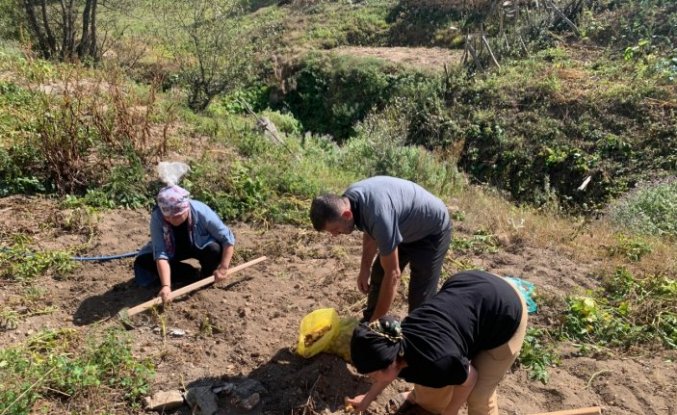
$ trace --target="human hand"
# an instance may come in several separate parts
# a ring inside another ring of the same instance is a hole
[[[366,295],[369,291],[369,280],[370,274],[369,270],[365,271],[367,272],[361,271],[360,272],[357,279],[357,286],[360,291]]]
[[[367,394],[362,394],[351,398],[347,397],[343,400],[347,411],[356,412],[361,412],[366,411],[370,403],[365,398]]]
[[[227,274],[228,268],[227,266],[220,265],[214,272],[215,283],[216,282],[224,281],[227,278]]]
[[[170,298],[171,291],[171,287],[168,285],[164,285],[161,289],[159,293],[160,298],[161,297],[163,304],[165,304],[171,302],[171,296]]]

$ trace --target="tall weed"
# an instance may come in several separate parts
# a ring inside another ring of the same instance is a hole
[[[166,152],[170,125],[173,121],[172,108],[165,108],[162,114],[153,86],[146,92],[133,90],[114,69],[106,73],[99,73],[65,65],[59,76],[49,83],[23,90],[9,84],[0,85],[12,93],[13,99],[10,103],[26,121],[23,125],[3,123],[0,110],[0,128],[4,128],[13,139],[0,147],[0,171],[4,172],[0,193],[5,194],[27,191],[46,191],[55,190],[61,194],[83,194],[87,191],[103,195],[109,200],[94,203],[98,205],[137,207],[148,203],[143,181],[146,166],[151,165]]]
[[[620,229],[642,234],[677,237],[677,181],[643,187],[612,203],[608,215],[612,223]]]

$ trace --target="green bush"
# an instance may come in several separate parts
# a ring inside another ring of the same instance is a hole
[[[640,238],[634,237],[628,237],[620,233],[617,237],[617,243],[607,248],[608,251],[611,256],[622,256],[633,262],[637,262],[641,260],[642,257],[652,252],[652,248],[650,244]]]
[[[13,145],[7,148],[0,147],[0,196],[7,196],[13,194],[25,194],[42,193],[46,192],[52,188],[51,183],[46,179],[42,173],[43,168],[42,161],[36,148],[29,145]]]
[[[282,113],[278,111],[266,110],[261,113],[261,116],[267,117],[276,127],[278,131],[287,135],[300,135],[302,132],[302,128],[301,124],[292,114],[288,113]]]
[[[610,275],[602,277],[603,285],[601,289],[582,295],[571,296],[566,299],[568,307],[565,313],[561,330],[562,335],[567,338],[589,344],[600,346],[626,348],[642,345],[662,345],[673,349],[677,348],[677,330],[673,324],[677,319],[677,280],[663,275],[649,275],[641,279],[634,276],[625,268],[618,268]]]
[[[240,220],[258,222],[265,220],[270,194],[270,190],[265,177],[259,176],[253,173],[251,167],[244,163],[235,162],[226,167],[218,166],[216,162],[205,158],[191,166],[191,175],[184,180],[185,187],[190,191],[194,198],[207,204],[211,207],[226,221]]]
[[[123,207],[132,209],[151,206],[154,202],[154,193],[150,191],[146,178],[146,172],[140,160],[130,152],[129,159],[125,164],[112,167],[108,175],[98,189],[87,189],[83,199],[86,204],[93,207],[111,208]]]
[[[677,237],[677,181],[674,182],[642,187],[613,203],[609,210],[609,218],[618,228],[642,234]]]
[[[218,103],[213,103],[209,109],[222,108],[225,113],[230,114],[245,114],[250,110],[258,112],[264,109],[268,106],[268,98],[270,91],[268,87],[262,84],[241,88],[227,94],[220,99]]]
[[[285,103],[303,125],[305,129],[316,133],[332,135],[340,142],[355,134],[354,126],[356,122],[362,120],[373,108],[382,108],[395,92],[400,81],[408,77],[396,66],[377,59],[315,54],[307,58],[293,78],[294,90],[289,92],[285,98]]]
[[[526,367],[529,371],[529,378],[540,381],[544,384],[548,383],[549,377],[548,367],[554,366],[559,363],[559,358],[554,350],[554,348],[549,340],[547,331],[533,327],[528,327],[525,337],[523,345],[516,363]]]
[[[110,408],[96,408],[105,412],[119,410],[120,404],[124,405],[127,413],[140,409],[140,399],[149,392],[149,382],[153,375],[152,367],[148,361],[139,361],[132,355],[129,342],[124,333],[113,330],[108,331],[100,341],[90,340],[82,346],[75,330],[64,329],[59,331],[44,331],[32,337],[23,345],[0,349],[0,412],[4,414],[20,415],[33,413],[33,406],[39,399],[48,395],[52,391],[60,391],[59,397],[66,400],[70,411],[78,412],[91,410],[89,399],[78,403],[78,396],[85,396],[89,393],[96,393],[103,385],[106,389],[106,404]]]
[[[357,136],[347,141],[340,152],[337,168],[346,168],[358,173],[364,177],[379,175],[389,175],[402,178],[416,182],[437,194],[451,194],[461,186],[461,178],[452,160],[442,160],[436,157],[424,148],[407,144],[407,131],[410,127],[407,110],[396,104],[387,107],[383,112],[370,114],[365,120],[356,126]]]
[[[27,245],[27,240],[22,237],[18,237],[18,241],[13,245],[0,248],[0,278],[3,278],[23,283],[29,283],[33,280],[48,273],[58,278],[62,278],[71,273],[77,268],[78,263],[72,260],[70,252],[60,251],[44,251],[32,252]]]
[[[448,27],[461,20],[463,8],[461,3],[452,2],[441,0],[399,0],[391,10],[387,19],[391,26],[389,32],[390,44],[418,46],[451,46],[451,43],[437,37],[439,30]]]
[[[22,12],[22,8],[17,0],[0,0],[0,40],[18,40],[20,37],[20,32],[25,29],[25,25],[26,23]]]
[[[580,27],[585,35],[596,42],[618,48],[623,52],[629,47],[634,47],[643,41],[648,43],[648,46],[660,50],[670,50],[674,45],[674,28],[675,22],[674,3],[670,0],[625,0],[617,1],[604,0],[590,3],[590,8],[584,15]]]

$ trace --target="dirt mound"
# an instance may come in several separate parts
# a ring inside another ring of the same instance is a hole
[[[214,380],[252,378],[264,385],[261,414],[343,414],[343,398],[367,391],[370,384],[337,356],[321,355],[311,359],[302,359],[293,352],[300,320],[307,313],[319,307],[335,307],[341,316],[356,315],[364,299],[355,286],[360,254],[360,235],[333,238],[305,229],[283,226],[261,229],[236,223],[233,228],[237,238],[236,264],[263,255],[269,256],[266,261],[232,276],[231,280],[219,286],[207,288],[175,302],[161,314],[147,312],[133,317],[134,354],[150,357],[156,365],[157,374],[152,391],[177,389]],[[630,358],[619,355],[594,358],[578,356],[574,351],[563,354],[561,366],[551,369],[550,382],[546,385],[530,380],[524,368],[509,374],[500,387],[502,414],[521,414],[597,405],[605,407],[605,414],[667,415],[677,413],[677,372],[675,364],[658,355]],[[53,314],[32,316],[20,321],[17,329],[0,334],[0,345],[5,346],[24,340],[27,336],[45,328],[72,327],[85,331],[100,324],[117,324],[111,317],[124,307],[132,306],[153,297],[157,290],[135,288],[132,283],[131,258],[100,263],[84,262],[69,279],[56,281],[44,276],[36,283],[48,290],[45,298],[58,309]],[[137,250],[148,238],[148,214],[144,211],[112,211],[100,216],[93,232],[89,234],[64,232],[62,228],[35,225],[49,222],[57,210],[53,203],[40,199],[0,198],[0,236],[20,229],[31,231],[36,247],[65,249],[90,240],[87,255],[113,254]],[[576,289],[595,285],[587,277],[593,264],[573,263],[552,249],[515,245],[508,251],[481,254],[477,259],[486,270],[527,278],[548,295],[562,296]],[[397,381],[372,406],[372,413],[383,414],[387,400],[410,385]],[[7,283],[0,292],[0,301],[21,294],[20,287]],[[162,337],[161,327],[183,331],[184,335]],[[404,310],[404,295],[399,295],[396,312]],[[445,266],[445,272],[457,271],[451,260]],[[457,236],[465,233],[464,226],[457,226]],[[190,413],[186,406],[173,413]]]

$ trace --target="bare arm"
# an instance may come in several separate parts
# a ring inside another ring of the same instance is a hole
[[[369,283],[370,269],[377,251],[377,245],[374,239],[366,233],[363,233],[362,250],[362,255],[360,267],[360,271],[358,277],[358,288],[361,292],[366,293],[369,291]]]
[[[455,387],[452,398],[450,402],[441,415],[457,415],[457,414],[461,407],[467,400],[475,385],[478,377],[476,369],[470,363],[466,381],[462,384]]]
[[[164,304],[170,301],[169,296],[171,292],[171,269],[168,260],[164,259],[158,259],[156,263],[157,268],[161,285],[161,289],[159,293]]]
[[[400,279],[401,273],[399,265],[398,251],[397,246],[389,255],[381,255],[379,258],[384,271],[384,275],[379,294],[376,306],[370,320],[374,321],[385,315],[390,308],[396,295]]]
[[[345,402],[353,407],[355,411],[361,412],[366,411],[372,401],[391,383],[393,379],[385,380],[373,383],[369,390],[366,394],[356,396],[353,398],[346,398]]]
[[[227,272],[234,252],[234,245],[225,245],[222,250],[222,258],[219,266],[214,272],[215,281],[217,282],[225,280],[227,276]]]

